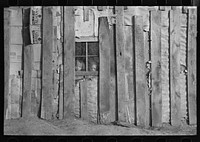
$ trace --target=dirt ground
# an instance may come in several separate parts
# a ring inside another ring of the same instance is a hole
[[[75,118],[60,120],[53,120],[49,121],[43,120],[36,118],[31,118],[27,119],[19,118],[20,119],[6,120],[4,122],[4,135],[196,135],[197,133],[197,128],[198,127],[194,126],[183,125],[179,127],[174,127],[167,125],[164,126],[160,128],[149,128],[147,129],[139,127],[134,126],[122,125],[120,126],[111,124],[103,125],[99,125],[81,120],[82,119],[75,119]]]

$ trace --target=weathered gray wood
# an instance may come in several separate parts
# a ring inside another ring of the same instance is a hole
[[[43,31],[42,51],[42,111],[41,109],[44,119],[48,120],[52,118],[52,86],[53,88],[52,79],[52,57],[53,39],[53,17],[52,8],[50,7],[43,7],[43,20],[42,27]]]
[[[161,24],[160,26],[161,16],[160,11],[152,11],[151,14],[151,50],[152,68],[152,106],[152,126],[160,126],[162,121],[162,103],[161,84]]]
[[[99,84],[99,93],[100,99],[99,97],[100,109],[100,115],[103,116],[103,114],[109,111],[110,109],[110,50],[111,46],[110,39],[110,34],[108,21],[106,17],[103,17],[99,18],[99,51],[100,63]]]
[[[74,54],[75,56],[75,38],[74,21],[75,21],[73,7],[72,6],[68,6],[64,7],[64,116],[65,118],[73,115],[73,103],[74,91],[75,69],[75,59]]]
[[[10,65],[10,56],[9,58],[10,54],[10,27],[9,29],[10,23],[10,13],[9,9],[4,9],[4,119],[6,119],[6,112],[8,108],[8,102],[9,86],[9,81]]]
[[[80,82],[80,86],[81,98],[81,118],[85,120],[88,120],[88,115],[87,100],[87,81],[82,81],[84,82]]]
[[[64,106],[63,102],[64,104],[64,99],[63,96],[64,98],[63,93],[63,84],[64,86],[63,82],[64,84],[63,79],[63,66],[60,66],[59,71],[60,69],[59,80],[59,119],[63,119],[63,114]]]
[[[115,114],[116,116],[116,65],[115,54],[114,39],[114,26],[111,26],[110,31],[110,41],[111,45],[110,50],[110,96],[111,94],[110,99],[110,103],[111,101],[110,108],[111,113],[110,118],[111,122],[114,122],[116,117]]]
[[[117,92],[118,110],[118,116],[117,120],[122,121],[126,121],[125,116],[124,98],[125,90],[125,69],[124,52],[124,28],[124,17],[123,19],[124,11],[123,6],[117,6],[115,10],[116,15],[116,50],[117,68]]]
[[[135,78],[136,96],[136,113],[137,125],[144,126],[149,125],[147,124],[146,123],[146,118],[148,118],[148,114],[146,114],[146,97],[148,97],[148,95],[144,93],[146,93],[146,84],[145,73],[145,69],[144,44],[143,24],[143,17],[141,16],[134,16],[133,19],[133,35],[134,55],[135,69]]]
[[[197,102],[196,85],[196,54],[197,43],[196,39],[197,35],[197,9],[195,8],[191,8],[189,9],[188,28],[188,50],[187,48],[188,58],[187,62],[188,66],[188,82],[187,86],[188,90],[188,106],[189,120],[189,124],[197,124]]]
[[[179,57],[180,45],[180,11],[181,10],[177,9],[172,11],[170,11],[170,85],[171,111],[170,109],[171,117],[171,124],[177,126],[175,125],[180,125],[181,115],[181,107],[180,109],[181,103],[181,98],[179,81],[180,69],[180,65],[179,61],[180,61]]]
[[[23,95],[22,99],[23,97],[22,112],[22,117],[30,117],[31,115],[31,81],[32,67],[32,63],[33,55],[32,57],[33,50],[32,52],[32,47],[30,44],[29,46],[25,46],[24,49],[24,64],[23,62],[24,66],[23,87]]]

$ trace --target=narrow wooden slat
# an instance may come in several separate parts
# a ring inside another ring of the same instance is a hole
[[[73,115],[73,103],[74,91],[75,69],[75,61],[74,57],[75,53],[75,38],[74,21],[75,21],[73,7],[72,6],[68,6],[64,7],[64,116],[65,118]]]
[[[81,96],[81,118],[85,120],[88,120],[88,115],[87,100],[87,81],[82,81],[84,82],[80,82],[80,86]]]
[[[63,119],[63,109],[64,105],[63,102],[64,104],[63,99],[64,101],[63,94],[63,84],[64,86],[63,81],[63,68],[61,65],[59,69],[60,70],[59,79],[59,119]]]
[[[188,106],[189,120],[189,124],[197,124],[197,102],[196,85],[196,48],[197,43],[196,39],[197,35],[197,9],[195,8],[191,8],[189,9],[188,28],[188,50],[187,48],[188,56],[187,62],[188,66],[188,82],[187,86],[188,90]]]
[[[9,58],[10,54],[10,27],[9,29],[10,23],[10,11],[8,9],[4,9],[4,119],[6,119],[6,112],[8,108],[8,102],[9,86],[9,81],[10,65],[10,56]]]
[[[31,115],[31,83],[32,61],[32,57],[33,59],[32,55],[33,51],[32,52],[32,47],[30,44],[29,46],[25,46],[24,49],[24,68],[23,85],[23,95],[22,99],[23,97],[22,112],[22,117],[30,117]]]
[[[52,57],[53,39],[53,17],[52,8],[50,7],[43,7],[43,20],[42,27],[43,31],[42,52],[42,110],[44,115],[43,117],[48,120],[52,118],[52,86],[53,88],[52,79]]]
[[[177,10],[170,11],[170,51],[170,85],[171,111],[170,109],[171,115],[171,124],[175,126],[178,125],[180,125],[181,115],[181,107],[180,109],[181,103],[180,86],[178,80],[179,82],[180,68],[180,61],[179,57],[180,45],[180,9],[175,9]]]
[[[100,112],[100,116],[103,116],[104,113],[109,111],[110,109],[110,50],[111,46],[110,39],[110,34],[108,21],[106,17],[103,17],[99,18],[99,52],[100,62],[99,85],[99,94]]]
[[[124,17],[123,19],[124,11],[123,6],[117,6],[115,10],[116,10],[115,13],[117,15],[116,18],[116,50],[117,68],[117,92],[118,110],[118,118],[116,118],[117,120],[122,121],[126,121],[125,115],[126,111],[124,106],[124,102],[125,86],[125,69],[124,52],[125,49],[124,44]]]
[[[151,50],[152,68],[152,103],[151,107],[152,111],[151,110],[152,116],[152,126],[160,126],[162,121],[162,103],[161,84],[161,37],[161,26],[160,28],[161,16],[160,11],[152,11],[151,14]]]
[[[149,125],[147,124],[146,123],[146,117],[148,120],[148,115],[146,110],[146,106],[147,102],[146,101],[148,96],[146,93],[146,88],[145,69],[145,59],[144,54],[145,56],[144,49],[144,42],[143,23],[143,17],[141,16],[134,16],[133,19],[133,38],[134,52],[136,53],[133,53],[134,55],[135,69],[135,85],[136,93],[136,113],[137,125],[144,126]]]

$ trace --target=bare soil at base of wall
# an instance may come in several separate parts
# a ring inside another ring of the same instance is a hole
[[[19,119],[7,120],[4,121],[4,135],[196,135],[197,133],[197,129],[196,125],[194,126],[185,125],[185,124],[179,127],[173,127],[167,124],[164,124],[163,127],[157,128],[143,128],[135,126],[121,125],[122,126],[110,124],[103,125],[102,123],[101,125],[92,123],[79,119],[73,118],[61,120],[52,120],[48,121],[36,118],[30,118],[26,119],[20,118]]]

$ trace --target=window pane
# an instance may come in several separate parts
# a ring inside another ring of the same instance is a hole
[[[99,42],[88,42],[88,55],[98,55],[99,54],[98,43]]]
[[[75,45],[75,55],[86,55],[86,43],[84,42],[76,42]]]
[[[88,59],[88,63],[89,71],[98,71],[99,69],[99,58],[97,57],[89,57]]]
[[[86,71],[86,66],[85,68],[86,62],[86,58],[84,57],[76,57],[75,60],[75,71]]]

